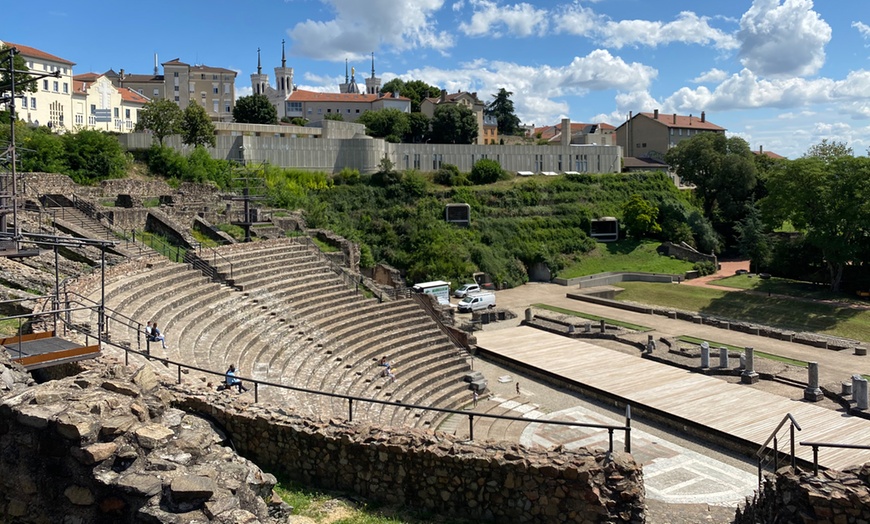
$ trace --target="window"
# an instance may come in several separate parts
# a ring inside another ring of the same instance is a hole
[[[91,104],[90,107],[90,114],[95,114],[96,110],[96,106],[95,104]]]
[[[670,130],[670,135],[673,136],[674,134],[674,130],[672,127]]]
[[[189,82],[189,93],[194,93],[195,91],[195,86],[194,82]]]
[[[359,109],[356,109],[356,112],[357,114],[361,112],[360,111]]]
[[[678,131],[678,135],[681,136],[682,136],[683,129],[679,129]]]
[[[37,110],[37,100],[35,97],[31,97],[31,108],[35,110],[36,108]]]
[[[177,71],[175,72],[173,72],[173,77],[178,78],[179,75]]]
[[[331,109],[327,109],[327,113],[331,113]]]
[[[126,119],[130,119],[131,117],[131,111],[128,107],[126,110],[125,108],[125,117]]]
[[[213,111],[214,113],[218,113],[219,111],[219,100],[215,99],[213,99]]]
[[[153,95],[154,97],[158,97],[159,95],[159,88],[154,88],[153,91]]]
[[[179,96],[175,95],[177,96],[174,96],[174,100],[175,102],[179,102]]]
[[[179,87],[180,86],[176,85],[174,87],[174,92],[179,92]]]
[[[223,84],[224,88],[224,94],[230,95],[230,83],[225,83]]]
[[[115,120],[119,118],[119,108],[115,107],[113,112]]]
[[[214,84],[213,87],[213,94],[219,94],[219,88],[217,84]]]
[[[322,114],[322,108],[318,108],[317,112],[318,116],[320,114]]]
[[[212,80],[217,80],[219,79],[217,74],[213,74],[212,76]]]
[[[351,113],[351,109],[349,108],[345,111],[347,111],[347,114],[350,114]]]
[[[204,80],[205,78],[205,74],[201,74],[201,80]]]
[[[229,102],[227,102],[225,106],[225,112],[227,113],[231,113],[232,111],[231,107]]]
[[[47,80],[43,80],[43,90],[48,91],[49,89],[49,81]]]
[[[23,109],[27,109],[28,98],[26,96],[22,98],[22,107]]]

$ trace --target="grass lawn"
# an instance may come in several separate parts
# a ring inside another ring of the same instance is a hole
[[[815,284],[807,282],[775,277],[765,280],[761,279],[754,275],[735,275],[716,280],[712,283],[722,286],[755,291],[762,293],[769,293],[822,300],[833,300],[866,305],[867,302],[854,295],[842,293],[832,293],[828,284]]]
[[[813,332],[870,342],[870,311],[846,308],[831,304],[790,299],[786,297],[769,297],[752,294],[673,284],[658,284],[638,282],[623,282],[619,285],[626,290],[617,295],[617,300],[634,302],[708,314],[732,319],[738,321],[751,322],[789,330]]]
[[[562,278],[572,278],[606,272],[631,271],[637,271],[655,273],[682,274],[694,267],[692,263],[660,255],[655,251],[661,242],[649,241],[640,242],[627,239],[612,243],[598,243],[596,249],[585,255],[579,260],[559,272],[558,276]]]
[[[532,304],[532,306],[566,315],[574,316],[585,319],[597,322],[604,320],[608,324],[640,332],[645,332],[652,331],[652,328],[605,317],[589,314],[545,304],[540,303],[536,304]]]

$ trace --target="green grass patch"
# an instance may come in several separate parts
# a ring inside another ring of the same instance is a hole
[[[585,313],[562,308],[555,306],[538,303],[531,305],[534,307],[567,315],[581,318],[597,322],[603,320],[608,324],[640,332],[652,331],[652,328],[622,321]]]
[[[100,200],[100,202],[101,206],[106,207],[115,207],[115,200],[113,199],[103,199],[105,200]]]
[[[19,323],[19,319],[2,319],[0,322],[0,335],[7,336],[13,336],[18,334]]]
[[[216,247],[223,244],[221,244],[204,234],[192,228],[191,232],[192,236],[196,239],[198,243],[204,247]]]
[[[158,207],[160,202],[159,201],[159,197],[151,197],[153,198],[148,198],[143,200],[143,207],[147,208],[154,207]]]
[[[742,322],[756,323],[787,330],[818,333],[870,342],[870,311],[817,301],[797,300],[784,296],[768,296],[700,287],[671,284],[661,284],[638,282],[623,282],[619,285],[625,290],[616,296],[617,300],[697,312]]]
[[[287,503],[294,508],[293,516],[306,517],[317,523],[326,522],[336,524],[469,524],[467,520],[437,516],[428,511],[405,508],[391,508],[375,503],[356,505],[347,502],[338,494],[332,494],[322,491],[309,489],[293,482],[279,481],[275,488],[276,493]]]
[[[315,245],[317,245],[320,250],[325,253],[337,252],[341,250],[337,247],[333,246],[316,238],[317,237],[311,237]]]
[[[722,347],[726,347],[729,351],[733,351],[741,353],[745,352],[745,348],[719,342],[684,335],[676,338],[680,341],[698,345],[705,341],[710,345],[711,349],[716,349]],[[776,355],[756,350],[754,354],[762,358],[776,361],[804,368],[808,367],[808,363],[804,361]]]
[[[175,262],[179,263],[183,262],[183,258],[187,248],[171,244],[166,237],[145,231],[136,231],[136,239],[149,246],[160,254]]]
[[[692,263],[660,255],[655,251],[661,242],[647,241],[640,242],[627,239],[612,243],[598,243],[596,249],[584,255],[577,261],[559,272],[559,278],[571,278],[607,272],[621,272],[630,271],[672,274],[682,274],[692,269]]]
[[[228,234],[235,239],[239,241],[244,240],[245,236],[244,228],[240,226],[232,224],[226,223],[223,223],[214,225],[220,230]]]
[[[863,303],[855,296],[842,293],[832,293],[828,285],[775,277],[768,279],[760,279],[756,275],[737,275],[723,278],[713,281],[716,285],[758,292],[784,295],[788,296],[818,300],[834,300],[851,303]]]

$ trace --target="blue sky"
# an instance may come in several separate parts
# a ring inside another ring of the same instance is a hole
[[[4,25],[0,39],[29,45],[75,62],[75,74],[123,68],[130,73],[151,73],[155,52],[161,62],[175,59],[238,70],[237,95],[250,94],[250,74],[256,70],[256,50],[261,47],[264,71],[274,80],[273,67],[280,65],[282,38],[286,40],[288,65],[294,68],[296,84],[303,89],[335,91],[344,77],[345,58],[361,77],[370,75],[370,53],[374,52],[376,72],[385,82],[391,78],[418,79],[446,89],[477,92],[485,102],[502,87],[512,92],[517,114],[524,124],[550,125],[567,116],[576,122],[605,121],[618,126],[631,110],[699,115],[704,110],[708,119],[757,147],[794,158],[824,138],[845,141],[861,156],[870,148],[870,11],[867,0],[816,1],[808,0],[549,0],[521,3],[497,0],[256,0],[245,2],[187,0],[177,1],[75,3],[46,0],[37,2],[15,2],[4,6]]]

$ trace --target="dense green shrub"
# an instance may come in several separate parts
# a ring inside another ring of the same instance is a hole
[[[717,270],[716,264],[710,261],[699,261],[694,264],[693,267],[694,270],[698,271],[699,276],[705,276],[715,274]]]
[[[500,165],[497,161],[489,159],[479,159],[473,166],[469,178],[471,182],[477,185],[494,183],[499,180],[503,173],[503,171]]]

